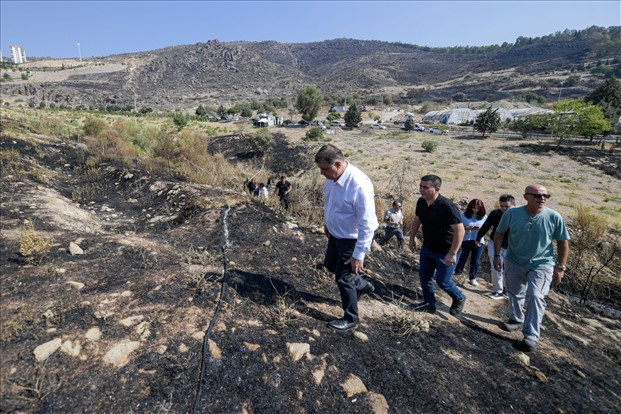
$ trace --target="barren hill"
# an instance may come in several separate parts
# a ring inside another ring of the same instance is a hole
[[[533,91],[549,98],[556,96],[558,86],[572,74],[580,76],[580,81],[565,85],[565,96],[583,96],[598,80],[587,70],[598,62],[611,62],[621,54],[620,27],[602,28],[593,27],[583,31],[563,33],[533,39],[519,38],[516,43],[482,47],[432,48],[398,43],[341,39],[309,43],[247,42],[222,42],[215,40],[193,45],[176,46],[153,51],[113,56],[86,62],[84,66],[110,67],[108,72],[67,68],[72,74],[57,81],[37,72],[30,80],[1,85],[4,97],[18,96],[74,105],[115,103],[148,105],[165,108],[192,108],[209,99],[228,101],[255,98],[294,96],[305,85],[313,83],[326,93],[336,95],[363,94],[389,94],[397,100],[418,101],[435,98],[449,99],[457,92],[465,93],[471,100],[495,100],[509,98],[519,92]]]

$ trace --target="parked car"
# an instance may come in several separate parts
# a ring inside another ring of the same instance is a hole
[[[371,127],[371,129],[386,129],[386,126],[385,126],[378,124],[372,124]]]
[[[444,131],[440,130],[442,129],[436,128],[429,128],[429,132],[433,134],[444,134]]]
[[[413,129],[415,131],[425,131],[425,127],[419,124],[420,123],[415,123]]]

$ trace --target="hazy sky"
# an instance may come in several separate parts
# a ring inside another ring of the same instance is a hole
[[[2,0],[0,4],[1,18],[1,47],[3,56],[9,56],[10,45],[23,46],[27,56],[65,58],[100,56],[152,50],[170,46],[200,43],[213,39],[224,41],[257,41],[270,40],[289,43],[319,41],[340,38],[395,41],[424,46],[475,46],[512,43],[520,36],[537,37],[569,29],[581,30],[594,25],[604,27],[621,26],[621,1],[365,1],[106,1],[18,1]]]

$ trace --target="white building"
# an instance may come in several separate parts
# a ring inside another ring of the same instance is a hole
[[[15,45],[14,45],[10,47],[11,57],[14,63],[17,64],[26,63],[27,61],[25,51],[22,47]]]

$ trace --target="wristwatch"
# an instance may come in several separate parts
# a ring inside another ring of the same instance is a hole
[[[558,265],[558,263],[555,267],[560,270],[565,271],[566,269],[566,265]]]

